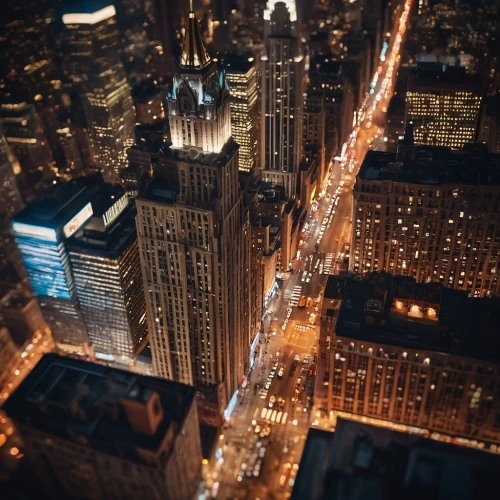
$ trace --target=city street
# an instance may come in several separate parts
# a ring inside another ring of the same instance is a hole
[[[321,424],[315,420],[313,405],[316,347],[319,330],[318,306],[327,276],[345,268],[344,260],[349,249],[352,227],[352,189],[358,169],[369,147],[383,147],[383,127],[387,107],[392,94],[411,0],[408,0],[400,17],[400,24],[396,23],[386,60],[380,63],[373,85],[373,92],[366,99],[358,113],[358,123],[345,146],[340,160],[331,162],[325,188],[317,202],[318,209],[310,214],[301,236],[302,241],[297,257],[292,263],[293,271],[286,276],[282,287],[268,307],[272,319],[261,341],[260,351],[255,363],[248,386],[240,396],[221,441],[222,456],[211,472],[210,489],[213,483],[212,495],[222,499],[288,499],[292,488],[309,426]]]

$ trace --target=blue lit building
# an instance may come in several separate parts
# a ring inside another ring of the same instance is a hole
[[[44,317],[52,332],[54,339],[61,348],[79,350],[88,343],[87,331],[81,315],[76,289],[67,251],[66,242],[92,215],[92,198],[98,191],[103,180],[98,177],[88,177],[74,180],[56,187],[48,193],[39,197],[13,218],[12,224],[16,241],[29,277],[33,291],[37,297]]]
[[[92,200],[93,214],[83,226],[66,242],[77,295],[92,346],[97,358],[127,364],[134,360],[148,341],[147,330],[146,309],[135,221],[136,209],[122,187],[109,184],[103,184]]]

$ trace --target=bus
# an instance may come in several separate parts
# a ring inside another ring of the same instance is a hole
[[[304,308],[306,304],[306,296],[304,295],[302,295],[299,302],[298,307],[300,308]]]

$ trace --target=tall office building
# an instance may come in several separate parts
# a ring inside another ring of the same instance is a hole
[[[114,6],[110,5],[94,12],[93,8],[86,12],[67,12],[62,18],[65,28],[66,71],[76,91],[81,94],[86,119],[94,149],[94,163],[103,173],[105,180],[112,182],[117,181],[119,170],[126,165],[126,147],[133,145],[135,116],[130,89],[123,68]]]
[[[14,218],[13,229],[32,288],[39,301],[41,309],[57,343],[67,350],[81,349],[82,344],[91,343],[96,355],[102,359],[127,363],[134,359],[146,342],[146,329],[145,306],[135,227],[135,209],[123,189],[103,182],[100,176],[79,178],[56,187],[47,194],[36,199]]]
[[[264,15],[264,52],[261,58],[261,149],[260,160],[263,180],[284,186],[287,198],[295,198],[297,179],[302,150],[302,112],[304,63],[299,44],[297,13],[295,0],[280,1],[276,0],[268,0]]]
[[[385,271],[414,277],[418,281],[439,281],[449,287],[464,289],[472,296],[492,296],[500,294],[499,264],[500,238],[500,181],[498,170],[500,155],[489,153],[484,145],[470,145],[462,151],[453,151],[448,148],[412,145],[408,135],[399,145],[398,153],[369,151],[362,164],[354,187],[353,224],[350,269],[356,272]]]
[[[200,419],[220,422],[223,411],[233,397],[249,367],[250,330],[249,295],[250,238],[248,213],[244,209],[238,183],[238,147],[231,137],[229,89],[223,73],[219,71],[208,55],[202,41],[197,21],[192,10],[189,17],[179,72],[174,78],[173,87],[167,99],[167,107],[173,144],[143,196],[137,199],[137,227],[147,309],[149,335],[155,375],[194,385],[199,391]]]
[[[32,465],[29,483],[36,478],[45,488],[48,498],[59,500],[71,497],[86,500],[126,498],[138,498],[188,500],[194,497],[201,479],[202,455],[194,389],[184,385],[152,377],[148,377],[54,354],[46,354],[8,400],[3,409],[12,420],[9,435],[16,429],[22,438],[24,459]],[[24,484],[19,484],[21,498],[34,498],[24,492]],[[20,450],[10,441],[11,455],[18,455]]]
[[[406,105],[405,124],[413,123],[416,144],[423,144],[437,146],[444,146],[458,149],[469,143],[474,141],[478,123],[482,89],[480,76],[466,74],[465,69],[460,67],[448,67],[440,63],[420,63],[410,75],[406,97]]]
[[[108,184],[103,184],[92,200],[92,215],[81,229],[67,243],[70,262],[76,288],[76,292],[93,349],[97,358],[126,364],[131,362],[147,343],[147,331],[146,314],[135,222],[135,208],[122,188]]]
[[[225,73],[230,90],[231,124],[231,132],[232,136],[239,146],[239,170],[248,172],[257,164],[258,142],[257,75],[256,59],[250,54],[225,54],[220,57],[221,65]]]
[[[322,303],[315,399],[316,409],[333,423],[334,415],[351,414],[391,422],[399,425],[423,429],[427,432],[479,441],[486,445],[494,443],[496,449],[500,443],[500,427],[498,419],[500,404],[496,396],[500,387],[500,345],[496,320],[500,311],[500,300],[467,298],[465,291],[449,289],[438,283],[417,283],[412,279],[382,272],[369,275],[364,278],[329,276]]]

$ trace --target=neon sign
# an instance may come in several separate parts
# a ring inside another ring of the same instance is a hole
[[[74,234],[93,214],[91,203],[88,203],[76,216],[65,225],[63,229],[64,235],[68,238]]]

